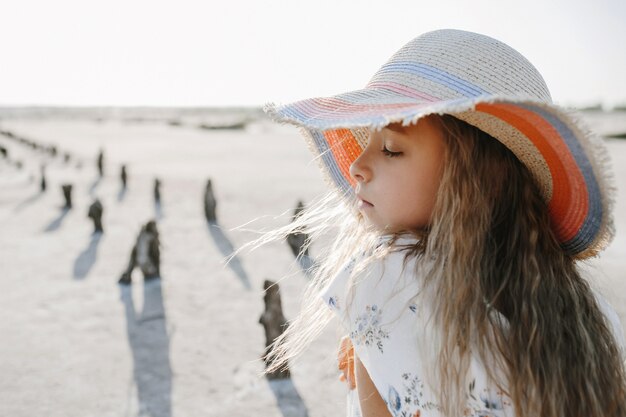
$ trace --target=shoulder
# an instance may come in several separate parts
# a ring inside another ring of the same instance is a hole
[[[420,256],[409,253],[411,246],[417,242],[416,238],[401,236],[393,240],[386,238],[381,238],[379,245],[380,254],[365,261],[365,265],[363,267],[362,280],[379,281],[377,284],[389,289],[415,282],[419,277],[421,260]]]
[[[405,302],[417,295],[421,286],[420,262],[416,256],[411,255],[407,256],[407,251],[393,249],[382,256],[365,261],[360,270],[356,270],[352,277],[352,284],[350,290],[355,304],[396,304],[400,302]]]
[[[355,325],[354,318],[360,316],[365,312],[381,314],[381,308],[385,307],[384,312],[391,313],[398,309],[397,305],[404,305],[418,293],[420,284],[415,256],[406,257],[407,251],[391,248],[382,256],[372,255],[350,260],[340,270],[321,290],[320,295],[323,300],[334,313],[339,316],[345,326]]]

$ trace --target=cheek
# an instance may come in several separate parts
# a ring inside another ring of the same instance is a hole
[[[429,220],[434,206],[441,177],[438,167],[432,167],[438,169],[431,169],[416,171],[411,179],[404,181],[403,187],[405,191],[402,200],[405,206],[405,210],[408,216],[414,217],[419,224]]]

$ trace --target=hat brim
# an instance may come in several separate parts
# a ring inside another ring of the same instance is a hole
[[[367,145],[370,129],[380,129],[391,123],[413,124],[428,114],[450,114],[486,132],[507,146],[527,167],[535,179],[547,204],[555,233],[565,250],[579,258],[586,258],[594,255],[609,244],[614,233],[611,215],[612,189],[606,165],[607,157],[601,140],[590,133],[575,113],[530,97],[486,95],[448,100],[437,100],[424,94],[369,86],[368,88],[325,98],[314,98],[280,106],[269,104],[265,109],[274,120],[299,126],[303,129],[311,150],[320,160],[322,169],[335,187],[345,196],[352,198],[354,182],[349,173],[349,167]]]

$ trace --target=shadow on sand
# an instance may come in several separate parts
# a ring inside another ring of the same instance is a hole
[[[127,187],[121,187],[119,191],[117,196],[117,200],[118,202],[122,202],[125,198],[127,193]]]
[[[95,192],[102,180],[102,177],[98,177],[91,185],[88,192],[91,197],[95,197]]]
[[[164,216],[164,215],[161,202],[155,202],[154,206],[155,212],[155,218],[157,221],[161,220]]]
[[[223,232],[221,227],[215,222],[208,222],[207,225],[212,238],[223,256],[230,257],[235,251],[235,250],[232,244]],[[228,265],[239,278],[246,289],[250,290],[251,286],[249,278],[243,267],[242,263],[236,255],[229,260]]]
[[[167,333],[165,313],[162,296],[161,279],[157,278],[143,283],[144,297],[143,309],[140,314],[136,313],[132,295],[132,287],[128,285],[120,285],[121,300],[124,304],[129,344],[132,351],[134,383],[137,389],[138,409],[136,415],[150,417],[171,417],[172,374],[169,353],[169,337]]]
[[[283,379],[269,380],[267,381],[276,399],[279,408],[283,417],[308,417],[308,411],[302,399],[292,381],[290,378]]]
[[[68,208],[62,207],[59,215],[56,219],[52,220],[44,230],[44,232],[52,232],[58,229],[61,225],[64,219],[69,212],[71,210]]]
[[[74,279],[84,279],[88,274],[90,270],[95,263],[97,256],[97,250],[103,233],[98,232],[91,235],[91,239],[89,244],[79,255],[76,259],[74,263],[73,274]]]
[[[44,194],[43,192],[37,192],[37,193],[20,202],[17,206],[14,207],[13,212],[16,213],[22,210],[27,206],[33,203],[41,198]]]
[[[311,257],[305,254],[301,254],[295,259],[306,277],[310,278],[314,275],[315,271],[319,265],[316,260]]]

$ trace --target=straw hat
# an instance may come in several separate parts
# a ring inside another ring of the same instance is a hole
[[[480,34],[457,30],[439,30],[422,34],[404,46],[383,65],[363,89],[325,98],[314,98],[280,106],[269,104],[265,109],[275,120],[301,126],[313,152],[320,157],[323,169],[340,191],[352,197],[354,181],[349,174],[349,167],[367,144],[370,129],[381,128],[392,122],[410,124],[429,114],[450,114],[484,131],[503,143],[527,166],[535,179],[548,206],[554,230],[564,250],[578,258],[589,258],[607,246],[613,235],[611,211],[612,201],[603,143],[588,131],[573,112],[564,110],[552,104],[550,93],[542,77],[534,66],[518,52],[502,42]]]

